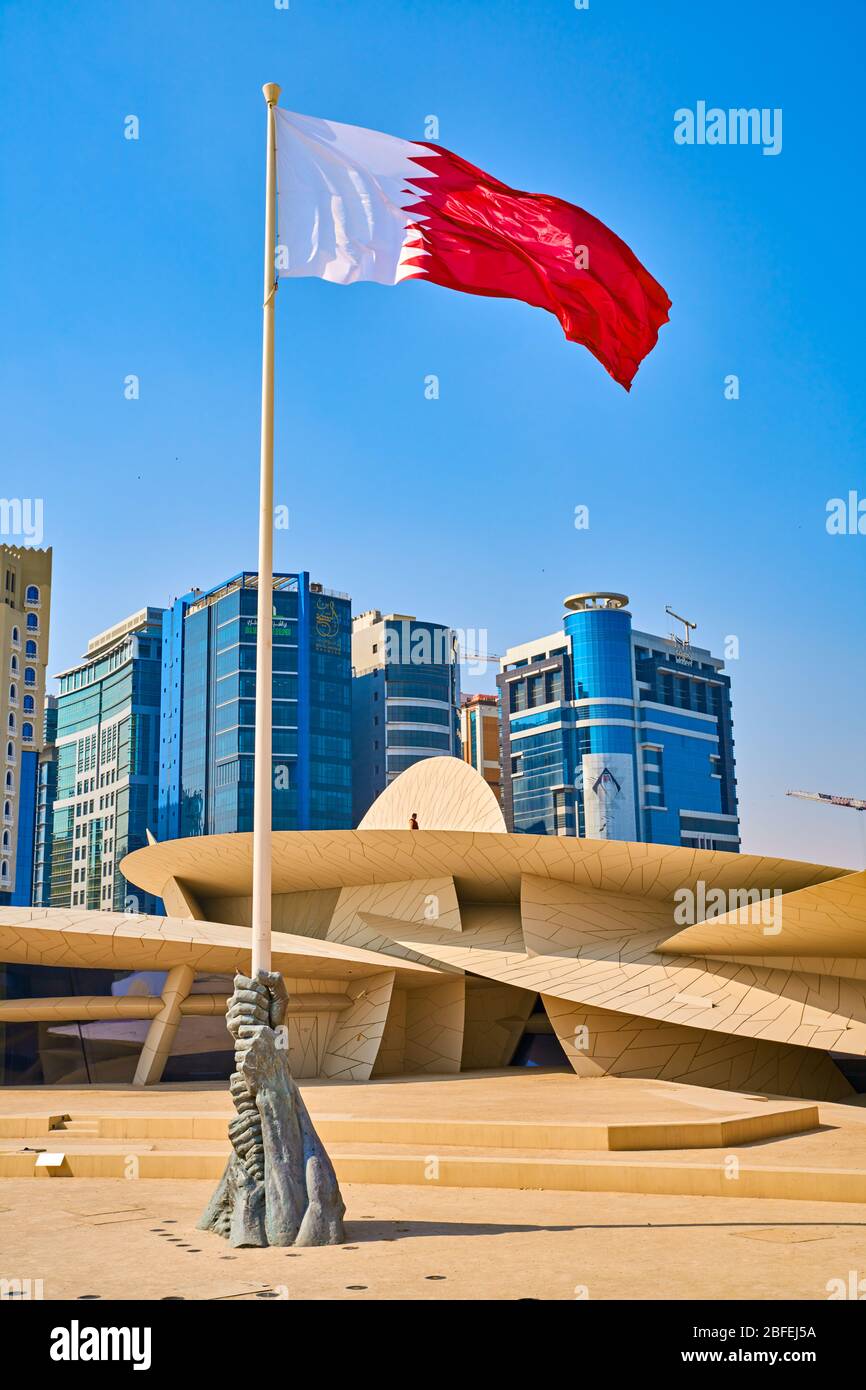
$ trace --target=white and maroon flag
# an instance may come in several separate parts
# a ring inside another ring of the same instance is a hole
[[[276,107],[279,238],[278,267],[280,276],[313,276],[341,284],[368,281],[391,285],[407,279],[422,279],[473,294],[517,299],[555,313],[568,339],[585,345],[627,391],[643,358],[653,349],[671,304],[666,293],[621,239],[591,214],[558,198],[512,189],[436,143],[412,142],[367,129],[296,114]]]

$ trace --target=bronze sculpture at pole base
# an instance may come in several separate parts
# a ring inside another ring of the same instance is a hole
[[[214,1231],[235,1246],[316,1246],[344,1243],[343,1217],[345,1208],[333,1166],[318,1136],[290,1070],[285,1020],[289,998],[280,973],[260,971],[255,979],[236,975],[226,1023],[235,1041],[236,1068],[229,1086],[236,1114],[228,1126],[233,1150],[218,1186],[199,1224],[199,1229]]]

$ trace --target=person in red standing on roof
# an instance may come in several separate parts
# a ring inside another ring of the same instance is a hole
[[[410,830],[416,830],[420,829],[417,814],[413,812],[410,817],[409,826]]]

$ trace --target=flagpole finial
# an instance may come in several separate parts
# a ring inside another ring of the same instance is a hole
[[[281,91],[280,85],[273,83],[268,83],[263,85],[262,91],[265,99],[268,105],[276,105],[278,101]]]

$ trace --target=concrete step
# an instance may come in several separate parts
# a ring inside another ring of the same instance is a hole
[[[509,1150],[466,1153],[432,1152],[427,1148],[340,1146],[332,1155],[339,1182],[349,1184],[425,1185],[466,1188],[508,1188],[579,1192],[584,1191],[847,1202],[866,1203],[866,1171],[840,1168],[751,1164],[740,1161],[732,1170],[730,1155],[706,1162],[662,1160],[635,1155],[631,1157],[553,1156]],[[0,1177],[46,1177],[162,1179],[206,1179],[215,1183],[223,1171],[227,1150],[122,1151],[119,1145],[98,1151],[84,1147],[65,1152],[60,1134],[48,1154],[0,1153]]]
[[[819,1110],[814,1103],[769,1103],[757,1113],[633,1123],[463,1120],[373,1117],[344,1114],[315,1114],[315,1125],[325,1144],[344,1143],[416,1144],[426,1146],[478,1146],[491,1149],[607,1151],[614,1152],[723,1148],[810,1132],[820,1127]],[[44,1139],[54,1134],[87,1135],[107,1140],[224,1141],[231,1112],[223,1114],[144,1114],[71,1116],[6,1116],[0,1119],[0,1139]]]

